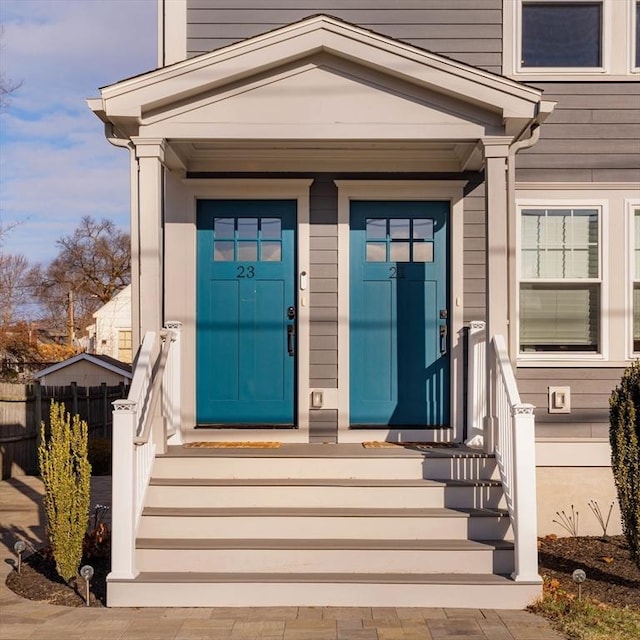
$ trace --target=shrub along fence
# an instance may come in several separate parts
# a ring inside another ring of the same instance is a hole
[[[112,424],[112,402],[118,399],[127,398],[128,386],[122,385],[116,386],[80,387],[74,383],[68,386],[43,386],[36,382],[27,384],[0,383],[0,467],[3,480],[18,475],[38,474],[37,451],[40,435],[40,424],[43,420],[48,429],[50,406],[52,400],[65,404],[66,410],[72,414],[78,414],[89,425],[89,449],[97,452],[101,459],[98,466],[105,467],[104,457],[109,456]]]

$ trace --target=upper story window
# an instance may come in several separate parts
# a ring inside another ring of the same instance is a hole
[[[600,352],[600,302],[601,298],[599,209],[590,208],[526,208],[521,211],[519,318],[521,353]]]
[[[527,80],[545,80],[559,78],[570,81],[591,80],[631,80],[640,70],[640,48],[638,42],[639,0],[503,0],[503,71],[505,75]]]
[[[635,47],[633,67],[635,71],[640,69],[640,2],[636,2],[633,10],[635,14],[634,18],[632,19],[633,27],[633,39],[635,42]]]
[[[521,68],[542,67],[586,67],[597,68],[602,66],[602,2],[522,2],[521,55]]]

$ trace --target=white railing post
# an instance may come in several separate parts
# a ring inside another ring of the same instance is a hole
[[[133,579],[137,574],[135,566],[136,492],[136,459],[134,444],[138,421],[138,411],[137,402],[130,400],[116,400],[113,404],[112,449],[112,497],[111,570],[109,577],[113,579]]]
[[[467,386],[468,390],[467,407],[467,438],[465,445],[473,447],[483,447],[484,439],[483,423],[486,410],[486,348],[485,321],[472,321],[469,326],[468,343],[468,353]]]
[[[535,445],[534,405],[521,403],[512,407],[513,451],[513,495],[516,508],[514,520],[515,556],[515,570],[512,576],[515,581],[539,581],[537,549],[537,519]]]
[[[183,444],[181,412],[181,367],[182,363],[181,352],[181,339],[182,323],[178,321],[165,322],[165,328],[173,333],[173,342],[170,354],[170,358],[165,371],[165,378],[163,386],[163,391],[165,399],[164,405],[169,424],[168,433],[170,437],[169,444],[178,445]]]

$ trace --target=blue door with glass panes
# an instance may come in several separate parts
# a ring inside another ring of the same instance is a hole
[[[450,203],[437,201],[351,201],[350,257],[350,419],[352,426],[410,426],[414,428],[449,425],[448,290],[447,223]]]
[[[196,393],[198,425],[259,426],[294,425],[294,391],[296,335],[296,317],[294,277],[296,201],[204,200],[197,203],[197,316],[196,320],[197,368]]]

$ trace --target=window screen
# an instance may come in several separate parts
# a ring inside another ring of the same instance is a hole
[[[520,352],[588,351],[595,352],[599,351],[600,311],[599,225],[597,209],[527,209],[522,211],[521,225],[520,337]]]
[[[563,2],[555,3],[525,2],[522,6],[522,40],[521,63],[522,67],[575,67],[596,68],[602,66],[602,2]]]

